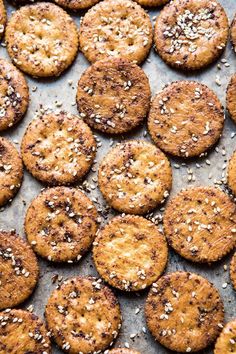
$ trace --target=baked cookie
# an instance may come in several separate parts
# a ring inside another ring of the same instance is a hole
[[[99,167],[98,176],[98,183],[101,191],[108,204],[113,208],[121,212],[133,214],[144,214],[154,209],[158,204],[162,203],[169,194],[172,184],[172,173],[170,163],[166,156],[157,148],[152,144],[143,140],[130,140],[116,145],[103,159]]]
[[[227,177],[227,182],[229,187],[235,196],[236,194],[236,150],[231,157],[228,164]]]
[[[4,5],[3,0],[0,0],[0,39],[2,38],[5,28],[7,20],[7,15],[6,10]]]
[[[23,177],[23,166],[21,158],[16,148],[10,141],[3,137],[0,137],[0,206],[3,206],[15,196],[21,185]]]
[[[93,254],[93,258],[98,272],[103,279],[112,286],[124,291],[135,291],[142,290],[149,286],[160,277],[164,270],[167,262],[168,254],[167,244],[164,236],[159,231],[157,226],[150,221],[140,216],[127,215],[125,216],[118,216],[112,219],[104,228],[99,231],[94,243]]]
[[[95,237],[97,229],[97,224],[98,214],[94,205],[86,195],[78,189],[65,187],[56,187],[54,188],[46,189],[39,194],[31,203],[27,211],[25,219],[25,231],[29,242],[37,253],[43,257],[45,257],[49,260],[59,262],[72,262],[80,259],[84,253],[88,251]]]
[[[118,334],[121,324],[121,315],[119,305],[117,299],[109,288],[103,285],[101,281],[91,277],[84,278],[78,277],[67,280],[57,289],[52,293],[48,301],[45,314],[48,326],[52,333],[52,335],[58,346],[70,354],[76,354],[79,352],[86,354],[103,351],[111,344]]]
[[[106,353],[105,351],[105,354],[140,354],[140,353],[134,350],[125,348],[115,348],[111,350],[106,351],[108,352]]]
[[[62,9],[58,6],[47,2],[43,2],[24,6],[15,12],[9,20],[6,29],[5,38],[9,55],[16,66],[26,73],[35,77],[45,77],[58,76],[71,65],[77,53],[78,47],[78,30],[72,18]]]
[[[18,70],[10,63],[4,59],[0,59],[0,132],[14,125],[21,120],[25,113],[28,107],[29,101],[29,92],[27,83],[22,73]]]
[[[148,120],[148,128],[153,141],[164,151],[175,156],[184,157],[189,157],[198,156],[207,150],[217,142],[222,132],[224,123],[224,111],[220,102],[215,93],[206,86],[197,82],[185,81],[172,82],[156,95],[151,104]]]
[[[233,47],[233,48],[236,53],[236,14],[231,25],[231,28],[230,33],[231,31],[230,35],[231,33],[231,40]]]
[[[137,2],[141,5],[145,7],[154,7],[163,5],[170,1],[171,0],[134,0]]]
[[[235,74],[232,76],[227,88],[226,101],[226,106],[229,113],[232,119],[236,122],[236,74]]]
[[[235,233],[236,231],[235,225],[236,221],[236,206],[227,194],[218,188],[212,187],[196,187],[183,190],[169,202],[165,210],[163,221],[165,235],[170,246],[183,257],[194,262],[206,263],[216,262],[232,250],[236,243]]]
[[[225,326],[217,340],[215,345],[214,354],[229,354],[236,353],[236,320],[233,320],[228,323]]]
[[[227,42],[229,29],[227,16],[222,6],[215,0],[173,0],[164,7],[157,19],[154,32],[154,40],[156,49],[160,57],[168,64],[174,67],[184,70],[196,70],[205,67],[217,59],[223,51]]]
[[[232,258],[230,265],[230,278],[234,289],[236,290],[236,253],[235,253]]]
[[[86,9],[98,3],[101,0],[54,0],[57,4],[67,9],[69,9],[73,11],[77,11],[81,10]]]
[[[43,182],[51,185],[62,184],[70,184],[79,181],[89,170],[95,157],[96,149],[96,143],[90,128],[78,117],[69,113],[63,112],[55,113],[51,112],[43,115],[32,120],[27,129],[23,137],[21,148],[23,161],[27,169],[31,172],[34,177]]]
[[[153,284],[147,299],[145,309],[147,323],[148,327],[155,339],[168,349],[179,352],[194,352],[202,350],[213,342],[217,337],[221,330],[222,324],[224,320],[224,307],[218,291],[208,280],[194,273],[180,272],[175,272],[161,277],[158,282]]]
[[[99,3],[93,7],[86,13],[81,22],[79,39],[80,43],[80,48],[87,59],[92,62],[110,57],[121,57],[140,64],[147,56],[151,48],[153,35],[152,32],[152,25],[149,16],[141,6],[134,2],[129,0],[106,0]]]
[[[28,354],[32,353],[45,354],[51,354],[51,346],[48,332],[43,322],[34,314],[30,312],[19,309],[14,309],[12,310],[7,310],[0,313],[0,354],[4,354],[8,353],[15,354]]]
[[[28,244],[21,238],[13,232],[0,231],[0,303],[0,309],[17,306],[28,298],[34,290],[38,279],[39,271],[37,260],[34,253]]]
[[[147,76],[141,68],[125,59],[121,58],[109,58],[95,63],[86,70],[79,80],[77,94],[77,106],[80,114],[87,124],[96,129],[106,133],[115,134],[127,132],[139,125],[144,120],[148,113],[151,96],[151,92],[149,82]]]

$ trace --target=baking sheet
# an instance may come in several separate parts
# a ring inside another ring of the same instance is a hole
[[[72,67],[59,78],[50,80],[37,80],[26,76],[30,89],[31,101],[27,115],[16,127],[2,134],[12,140],[19,150],[21,139],[26,127],[33,117],[36,111],[42,108],[64,109],[72,113],[77,113],[75,102],[76,89],[78,80],[83,72],[90,65],[80,52]],[[170,198],[176,194],[183,186],[212,185],[219,182],[225,174],[225,164],[232,153],[236,148],[236,126],[226,114],[226,120],[223,135],[216,149],[212,150],[206,157],[192,160],[186,163],[182,160],[176,159],[171,159],[173,170],[173,187]],[[236,56],[232,49],[231,44],[228,43],[225,53],[216,63],[206,70],[191,74],[185,74],[171,69],[160,59],[153,49],[143,67],[150,80],[153,95],[161,89],[163,85],[175,80],[187,79],[197,81],[206,84],[215,91],[223,104],[225,104],[225,95],[227,84],[231,75],[236,71]],[[138,350],[142,353],[151,354],[172,353],[155,342],[147,330],[143,310],[148,290],[138,294],[127,294],[114,290],[120,302],[123,316],[123,325],[115,346],[125,345]],[[50,293],[57,285],[52,280],[59,276],[64,278],[79,275],[98,275],[92,262],[91,252],[77,264],[69,265],[58,265],[39,259],[40,269],[40,277],[37,288],[30,298],[22,307],[26,308],[30,305],[34,305],[34,312],[43,318],[44,308]],[[224,271],[224,265],[229,265],[232,253],[221,261],[211,266],[196,265],[186,261],[170,249],[168,266],[166,272],[180,270],[197,272],[214,283],[219,290],[224,300],[226,320],[236,318],[236,297],[229,280],[229,271]],[[30,202],[40,191],[43,185],[38,182],[25,171],[23,184],[18,194],[11,204],[0,211],[0,228],[7,229],[16,229],[17,233],[24,237],[23,221],[26,210]],[[99,133],[95,133],[100,142],[97,155],[96,163],[86,179],[91,188],[87,195],[96,202],[97,207],[103,211],[103,223],[110,219],[114,212],[107,213],[105,203],[96,186],[97,166],[103,155],[107,153],[111,145],[124,139],[135,138],[143,138],[150,140],[149,136],[146,132],[146,125],[131,134],[116,138],[112,138]],[[236,10],[236,0],[220,0],[226,11],[231,22]],[[8,57],[5,48],[0,47],[0,57]],[[159,10],[149,11],[152,20],[158,14]],[[157,209],[154,213],[156,220],[160,219],[161,210]],[[52,354],[63,353],[54,344]],[[79,27],[80,15],[72,15]],[[6,3],[9,15],[14,8]],[[213,353],[212,348],[201,352],[205,354]],[[223,283],[228,283],[227,289],[222,288]],[[220,80],[221,86],[218,85]]]

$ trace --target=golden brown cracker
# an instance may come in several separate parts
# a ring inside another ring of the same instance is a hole
[[[10,141],[3,137],[0,137],[0,206],[2,206],[12,199],[15,195],[19,189],[21,185],[23,177],[23,166],[21,158],[17,150],[14,145]]]
[[[165,238],[159,231],[157,226],[150,221],[140,216],[128,215],[115,217],[99,231],[94,243],[93,252],[93,258],[98,272],[103,279],[112,286],[124,291],[135,291],[142,290],[149,286],[160,277],[164,270],[167,262],[168,254],[167,244]]]
[[[0,354],[4,354],[8,353],[15,354],[28,354],[32,353],[43,354],[51,354],[51,346],[48,332],[44,324],[35,314],[19,309],[12,309],[0,313]]]
[[[236,254],[235,252],[231,260],[230,267],[230,278],[234,289],[236,290]]]
[[[98,181],[101,192],[109,205],[118,211],[133,214],[144,214],[152,210],[168,196],[172,183],[172,173],[170,163],[165,155],[157,148],[152,144],[143,140],[130,140],[118,144],[104,157],[100,165],[98,175]]]
[[[0,39],[1,39],[5,30],[5,28],[7,20],[7,15],[3,0],[0,0]]]
[[[226,102],[226,107],[232,119],[236,122],[236,74],[234,74],[231,78],[231,79],[227,87]]]
[[[232,155],[230,159],[228,164],[227,177],[227,181],[228,185],[235,196],[236,194],[236,150]]]
[[[58,346],[70,354],[76,354],[80,351],[84,354],[88,354],[92,352],[99,352],[104,350],[111,344],[118,334],[121,324],[121,317],[119,305],[117,299],[109,288],[103,285],[101,281],[91,277],[84,278],[76,277],[65,281],[58,289],[54,290],[49,299],[47,304],[45,313],[48,326],[52,333],[52,335]]]
[[[92,7],[85,15],[81,22],[79,39],[80,43],[80,48],[87,59],[92,62],[110,57],[122,57],[140,64],[147,56],[151,47],[153,34],[151,21],[148,15],[141,6],[134,2],[129,0],[105,0]]]
[[[148,114],[151,96],[151,92],[149,82],[147,77],[143,70],[137,65],[122,58],[111,58],[98,61],[88,68],[82,75],[78,83],[77,98],[77,106],[80,115],[88,125],[98,130],[111,134],[120,134],[131,130],[141,124]]]
[[[174,67],[184,70],[196,70],[205,67],[217,59],[223,51],[227,42],[229,29],[227,16],[223,8],[217,0],[173,0],[164,7],[157,19],[154,32],[154,40],[156,49],[160,57],[168,64]]]
[[[214,350],[214,354],[229,354],[236,353],[236,320],[232,320],[226,324],[216,342]]]
[[[54,0],[58,5],[63,7],[67,9],[69,9],[73,11],[77,11],[86,9],[98,3],[101,0]]]
[[[192,81],[178,81],[170,84],[157,94],[153,100],[151,106],[148,119],[148,128],[154,142],[165,152],[180,157],[189,157],[198,156],[207,150],[218,141],[222,132],[224,123],[224,110],[218,98],[214,92],[205,85]]]
[[[208,280],[194,273],[180,272],[174,272],[166,275],[160,278],[152,287],[148,296],[145,307],[146,317],[148,327],[155,339],[168,349],[179,352],[194,352],[202,350],[214,342],[221,330],[224,319],[224,307],[218,291]]]
[[[231,40],[233,47],[233,48],[236,53],[236,14],[232,22],[230,30]]]
[[[141,5],[145,7],[152,7],[161,6],[167,3],[168,2],[170,1],[168,0],[134,0],[137,2]]]
[[[23,161],[26,167],[32,174],[36,178],[43,182],[51,185],[62,184],[70,184],[79,181],[89,170],[95,157],[96,149],[96,143],[90,128],[78,116],[63,112],[51,112],[43,115],[32,120],[26,130],[22,140],[21,148]]]
[[[70,16],[62,9],[58,6],[47,2],[42,2],[34,4],[23,6],[15,12],[9,20],[6,28],[6,32],[5,36],[8,52],[14,64],[21,70],[32,76],[39,77],[43,77],[58,76],[72,64],[76,56],[78,48],[78,31],[76,25]]]
[[[209,263],[217,261],[227,254],[235,247],[236,239],[236,230],[235,226],[236,220],[236,206],[228,195],[218,188],[212,187],[196,187],[183,190],[174,197],[168,204],[165,210],[163,221],[164,225],[164,232],[171,247],[183,257],[194,262],[205,262]]]
[[[29,92],[27,83],[22,73],[15,67],[9,62],[1,58],[0,61],[0,119],[0,131],[4,130],[14,125],[20,121],[23,117],[27,110],[29,102]]]
[[[28,298],[35,288],[39,274],[39,270],[37,260],[34,253],[28,244],[21,238],[13,232],[4,231],[0,231],[0,304],[0,309],[17,306]]]
[[[75,188],[61,187],[56,187],[44,190],[32,201],[27,211],[25,219],[25,231],[29,242],[37,253],[51,261],[60,262],[72,262],[80,259],[89,249],[95,237],[97,226],[98,215],[95,206],[83,192]]]

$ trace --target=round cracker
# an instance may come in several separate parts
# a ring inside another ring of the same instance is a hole
[[[229,354],[236,353],[236,320],[232,320],[226,324],[217,340],[215,345],[214,354]]]
[[[182,191],[169,202],[165,210],[163,221],[164,225],[164,231],[170,246],[183,257],[194,262],[209,263],[217,261],[231,251],[235,245],[235,240],[236,206],[227,194],[218,188],[212,187],[197,187],[188,189]]]
[[[234,289],[236,290],[236,253],[235,253],[232,258],[230,265],[230,278]]]
[[[104,354],[141,354],[141,353],[131,349],[123,348],[115,348],[111,350],[110,349],[107,353],[105,352]]]
[[[65,187],[55,187],[43,191],[32,201],[27,211],[25,219],[25,231],[29,242],[32,246],[35,252],[51,261],[60,262],[72,262],[80,259],[89,249],[95,237],[97,229],[97,224],[98,214],[94,205],[86,195],[78,189]]]
[[[78,116],[63,112],[54,113],[52,112],[43,115],[32,120],[27,129],[23,137],[21,147],[23,161],[26,167],[34,177],[45,183],[52,185],[61,184],[70,184],[79,181],[89,170],[95,157],[96,149],[96,143],[90,128]]]
[[[135,291],[142,290],[149,286],[160,277],[164,270],[167,262],[168,254],[167,244],[164,236],[159,231],[157,226],[150,221],[140,216],[128,215],[113,218],[104,228],[100,230],[94,242],[93,257],[97,270],[101,277],[112,286],[124,291]]]
[[[219,139],[223,129],[224,121],[224,110],[216,94],[206,86],[197,82],[185,81],[172,82],[156,95],[151,104],[148,120],[148,128],[154,142],[164,151],[175,156],[184,157],[189,157],[198,156],[214,145]]]
[[[98,176],[98,181],[101,192],[109,205],[118,211],[133,214],[144,214],[155,208],[158,204],[162,203],[169,194],[172,184],[172,173],[170,163],[166,156],[157,148],[152,144],[143,140],[130,140],[116,145],[103,159],[99,167]]]
[[[218,291],[208,280],[194,273],[180,272],[175,272],[164,276],[159,279],[157,283],[154,283],[147,298],[145,310],[147,323],[148,327],[155,339],[168,349],[179,352],[194,352],[202,350],[211,344],[216,338],[221,330],[224,319],[224,307]]]
[[[137,2],[141,5],[145,7],[152,7],[161,6],[165,4],[171,0],[134,0]]]
[[[33,291],[37,282],[39,274],[39,270],[37,260],[34,253],[30,247],[26,242],[13,232],[0,231],[0,303],[0,309],[17,306],[27,299]]]
[[[0,39],[1,39],[5,30],[5,28],[7,20],[7,15],[6,10],[4,4],[2,0],[0,0]]]
[[[151,97],[151,92],[149,82],[147,76],[141,68],[125,59],[121,58],[109,58],[95,63],[86,70],[79,80],[77,94],[77,105],[80,116],[84,119],[89,126],[106,133],[115,134],[127,132],[141,124],[145,118],[149,110],[149,106]]]
[[[44,323],[34,314],[20,309],[14,309],[12,310],[7,310],[0,313],[0,353],[7,353],[28,354],[32,353],[45,354],[51,354],[51,346],[50,342],[49,335],[46,328]]]
[[[229,113],[232,119],[236,122],[236,74],[235,74],[232,76],[227,88],[226,102],[226,106]]]
[[[54,0],[57,4],[67,9],[69,9],[73,11],[77,11],[89,8],[98,3],[101,0]]]
[[[21,185],[23,177],[23,166],[21,158],[16,148],[10,141],[3,137],[0,137],[0,206],[3,206],[15,196]]]
[[[227,177],[227,182],[229,187],[235,196],[236,194],[236,150],[232,155],[230,159],[228,164]]]
[[[0,114],[0,132],[14,125],[20,121],[23,117],[27,110],[29,102],[29,92],[27,83],[22,73],[14,66],[10,63],[4,59],[0,59],[0,107],[1,105]]]
[[[230,32],[231,37],[231,41],[233,46],[234,51],[236,52],[236,14],[232,22]]]
[[[85,15],[81,22],[79,39],[80,43],[80,48],[87,59],[92,62],[110,57],[122,57],[140,64],[147,56],[150,50],[152,43],[152,26],[151,21],[148,15],[141,6],[134,2],[129,0],[105,0],[92,7]]]
[[[227,42],[229,29],[227,16],[223,8],[217,0],[173,0],[164,7],[157,19],[154,32],[154,40],[156,49],[160,57],[168,64],[174,67],[184,70],[196,70],[205,67],[217,59],[223,51]]]
[[[71,354],[76,354],[79,352],[86,354],[103,351],[111,344],[118,334],[121,324],[121,315],[118,301],[110,289],[102,284],[100,280],[92,277],[83,278],[79,277],[67,280],[57,289],[52,293],[48,301],[45,314],[48,326],[52,333],[54,339],[59,347]]]
[[[43,2],[30,5],[23,6],[14,13],[7,24],[5,38],[9,55],[16,66],[26,73],[35,77],[43,77],[58,76],[72,64],[76,56],[78,48],[78,31],[76,25],[70,16],[62,9],[58,6],[50,3]]]

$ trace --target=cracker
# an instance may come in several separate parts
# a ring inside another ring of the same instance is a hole
[[[13,232],[0,231],[0,307],[1,310],[9,307],[13,307],[20,304],[30,296],[36,285],[39,274],[39,270],[36,257],[29,245],[21,238]]]
[[[0,39],[2,38],[5,28],[7,20],[7,15],[3,0],[0,0]]]
[[[77,11],[81,10],[86,9],[98,3],[101,0],[54,0],[57,4],[67,9],[69,9],[73,11]]]
[[[140,64],[147,56],[150,50],[152,43],[152,25],[148,15],[141,6],[134,2],[129,0],[105,0],[92,7],[85,15],[81,23],[79,39],[80,43],[80,48],[87,59],[92,62],[110,57],[122,57]]]
[[[236,290],[236,254],[235,252],[231,260],[230,267],[230,278],[234,289]]]
[[[117,134],[127,132],[141,124],[147,115],[151,97],[151,92],[149,82],[147,76],[141,68],[125,59],[121,58],[109,58],[95,63],[86,70],[79,80],[77,94],[77,106],[80,115],[88,125],[98,130],[111,134]]]
[[[232,22],[230,32],[231,37],[231,41],[233,46],[234,51],[236,52],[236,14]]]
[[[133,214],[144,214],[154,209],[158,204],[162,203],[169,194],[172,184],[172,173],[170,163],[166,156],[157,148],[152,144],[143,140],[131,140],[116,145],[103,159],[99,167],[98,178],[98,183],[101,191],[108,204],[113,208],[121,212]]]
[[[229,187],[235,196],[236,194],[236,150],[232,155],[230,159],[228,164],[227,177],[227,182]]]
[[[51,185],[62,184],[70,184],[79,181],[89,170],[95,157],[96,149],[96,142],[90,129],[78,116],[63,112],[55,113],[51,112],[43,115],[32,120],[27,129],[23,137],[21,148],[23,161],[26,167],[32,174],[36,178],[43,182]]]
[[[214,354],[229,354],[236,353],[236,320],[232,320],[226,324],[216,342],[214,350]]]
[[[183,257],[194,262],[207,263],[218,261],[235,247],[235,236],[236,230],[235,226],[236,220],[236,206],[227,194],[218,188],[212,187],[196,187],[183,190],[169,202],[165,210],[163,221],[164,225],[164,231],[170,246]]]
[[[14,125],[20,121],[23,117],[27,110],[29,102],[29,92],[27,83],[22,73],[18,70],[9,62],[4,59],[0,59],[0,117],[0,132]]]
[[[0,313],[0,354],[4,354],[8,353],[15,354],[29,354],[33,353],[42,354],[51,354],[51,346],[48,332],[43,322],[34,314],[27,311],[16,309],[12,310],[7,310]]]
[[[164,236],[159,231],[157,226],[150,221],[140,216],[128,215],[113,218],[104,228],[100,230],[94,242],[93,257],[97,270],[101,277],[112,286],[124,291],[135,291],[142,290],[149,286],[160,277],[164,270],[167,262],[168,254],[167,244]]]
[[[8,52],[14,64],[20,69],[30,75],[37,77],[45,77],[58,76],[72,64],[76,56],[78,48],[78,31],[76,25],[70,16],[58,6],[50,3],[43,2],[24,6],[15,12],[9,20],[6,28],[6,32],[5,36]]]
[[[206,151],[218,141],[222,133],[224,122],[224,110],[216,94],[205,85],[192,81],[178,81],[170,84],[157,94],[153,100],[151,106],[148,119],[148,128],[153,141],[164,151],[175,156],[184,157],[189,157],[198,156]]]
[[[236,74],[234,74],[231,78],[231,79],[227,87],[226,102],[226,107],[231,117],[236,124]]]
[[[159,282],[153,284],[147,299],[145,308],[147,324],[151,332],[155,339],[168,349],[179,352],[193,352],[202,350],[211,344],[217,337],[221,330],[224,319],[224,307],[218,291],[208,280],[194,273],[180,272],[176,272],[165,275],[157,281]]]
[[[161,6],[165,4],[171,0],[134,0],[137,2],[141,5],[145,7],[152,7]]]
[[[125,348],[115,348],[111,350],[109,350],[103,354],[142,354],[134,350]]]
[[[21,158],[16,148],[10,141],[3,137],[0,137],[0,206],[3,206],[15,196],[21,185],[23,177],[23,166]]]
[[[72,262],[80,259],[89,249],[95,237],[97,229],[97,223],[98,215],[95,206],[83,192],[75,188],[61,187],[57,187],[43,190],[31,203],[27,211],[25,219],[25,231],[29,242],[37,253],[51,261],[60,262]]]
[[[61,286],[52,293],[48,301],[45,314],[48,326],[52,333],[52,335],[58,346],[70,354],[76,354],[79,352],[86,354],[103,351],[111,344],[118,334],[121,324],[121,316],[118,301],[110,289],[102,284],[100,280],[92,277],[83,278],[77,277],[65,281]]]
[[[227,16],[223,8],[217,0],[173,0],[164,7],[157,19],[154,32],[154,40],[156,49],[160,57],[169,65],[184,70],[195,70],[203,68],[210,64],[218,58],[223,51],[227,42],[229,29]]]

